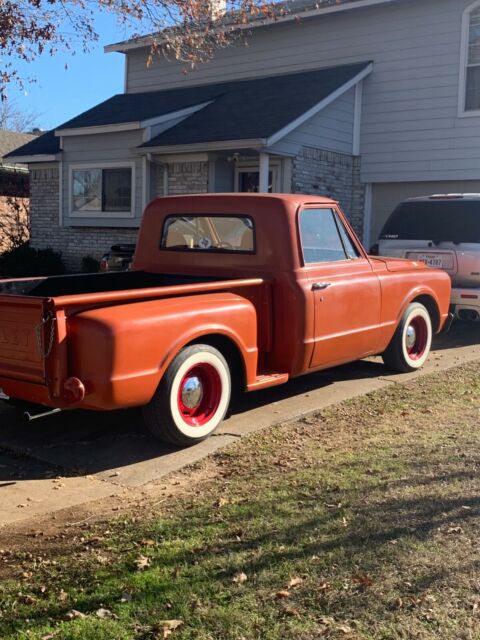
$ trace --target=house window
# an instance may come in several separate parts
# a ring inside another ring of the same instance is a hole
[[[467,59],[466,80],[465,111],[480,110],[480,6],[470,12]]]
[[[480,111],[480,1],[477,0],[473,5],[466,9],[463,15],[462,38],[462,46],[459,103],[459,115],[477,115]]]
[[[133,166],[87,167],[72,167],[71,174],[71,180],[72,216],[87,216],[102,214],[113,217],[118,216],[123,217],[133,215]]]

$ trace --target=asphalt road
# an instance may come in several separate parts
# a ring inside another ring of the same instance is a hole
[[[58,414],[29,424],[19,423],[13,411],[0,400],[0,526],[34,516],[116,494],[126,489],[144,485],[192,463],[245,434],[301,415],[346,399],[433,371],[444,370],[462,363],[480,358],[480,324],[455,324],[449,334],[436,338],[432,355],[421,373],[389,375],[378,357],[303,377],[276,388],[245,395],[216,434],[203,443],[186,450],[174,450],[154,440],[145,429],[139,410],[98,413],[75,411]]]

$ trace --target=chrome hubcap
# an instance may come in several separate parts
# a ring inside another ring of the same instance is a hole
[[[181,396],[183,404],[189,409],[192,409],[196,407],[201,403],[203,396],[203,388],[202,384],[200,380],[197,376],[193,376],[186,379],[183,385]]]
[[[414,346],[416,342],[416,333],[415,328],[411,325],[409,325],[407,329],[406,336],[406,343],[407,349],[412,349]]]

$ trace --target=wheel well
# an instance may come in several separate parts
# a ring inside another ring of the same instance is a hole
[[[417,302],[423,305],[427,310],[429,314],[431,319],[434,332],[436,332],[439,330],[440,322],[440,313],[437,305],[434,299],[430,295],[425,294],[417,297],[411,302]]]
[[[222,353],[229,365],[232,378],[232,390],[240,389],[244,391],[246,384],[246,374],[243,359],[240,350],[232,340],[225,336],[218,334],[204,335],[190,342],[187,346],[198,344],[206,344],[212,346]]]

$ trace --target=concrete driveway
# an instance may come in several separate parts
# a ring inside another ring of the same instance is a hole
[[[106,414],[75,411],[59,414],[28,424],[18,423],[13,411],[0,401],[0,526],[13,522],[120,493],[130,488],[145,485],[198,460],[247,433],[300,416],[331,404],[431,372],[443,370],[480,358],[480,325],[455,324],[449,334],[436,338],[433,353],[421,373],[392,375],[385,370],[378,357],[300,378],[282,386],[245,396],[216,434],[208,440],[190,449],[177,451],[158,443],[145,430],[139,410],[120,411]]]

